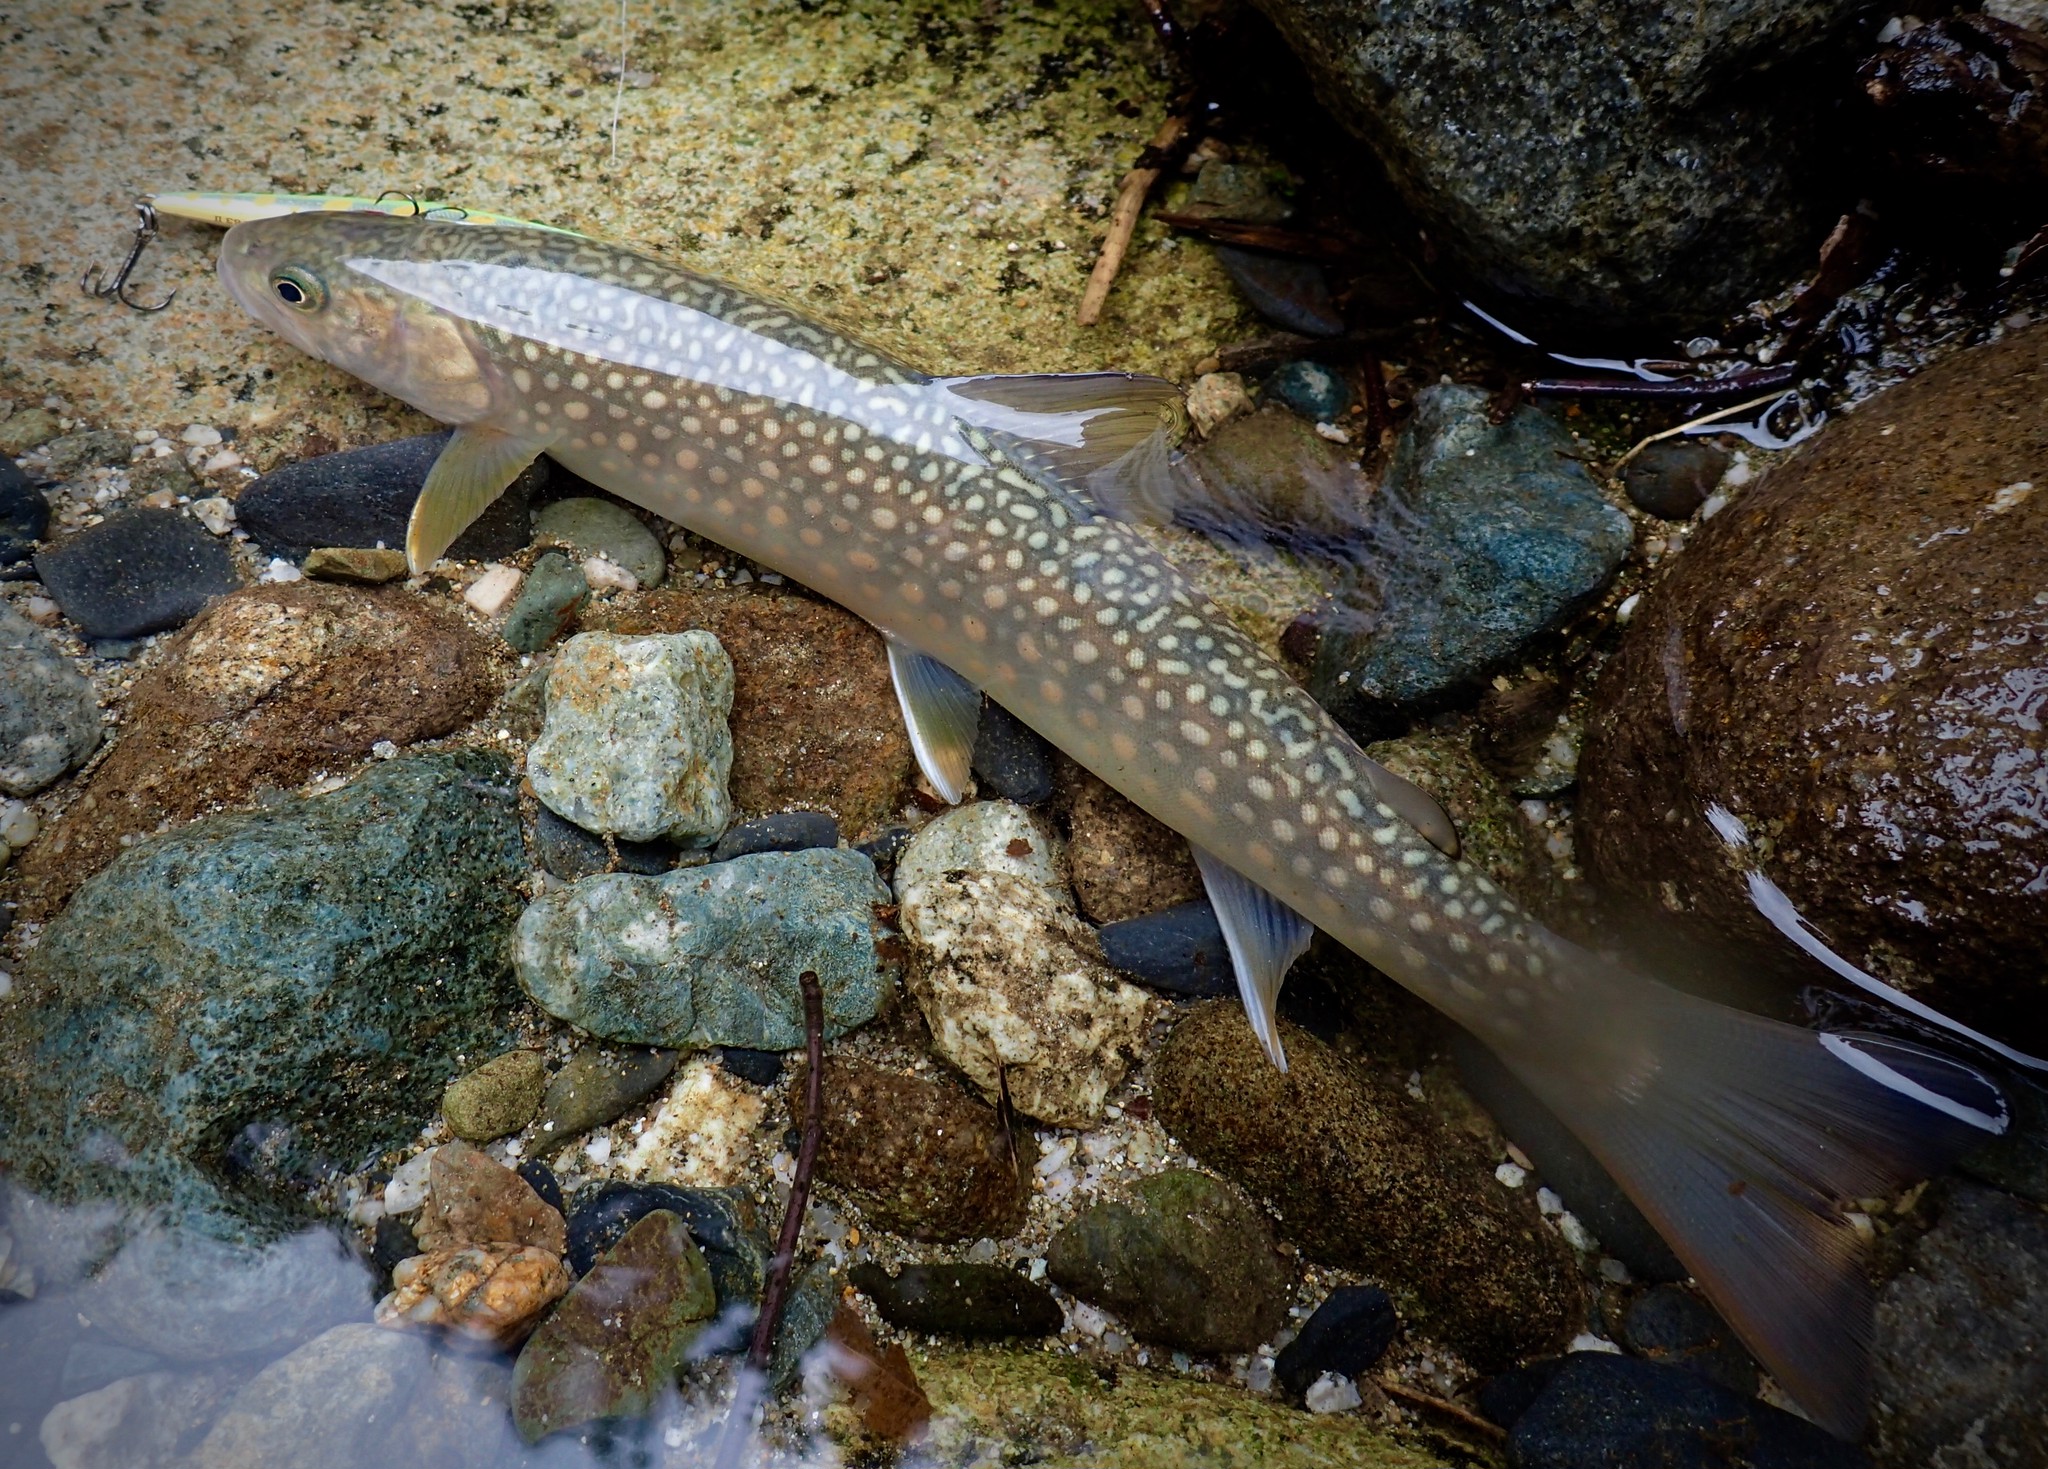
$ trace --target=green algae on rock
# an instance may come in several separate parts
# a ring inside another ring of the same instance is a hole
[[[531,1121],[540,1104],[546,1080],[545,1059],[535,1050],[515,1050],[501,1055],[451,1082],[443,1093],[442,1112],[455,1136],[472,1142],[484,1142],[518,1131]]]
[[[1571,1252],[1536,1216],[1533,1202],[1496,1185],[1490,1163],[1469,1140],[1435,1122],[1424,1108],[1290,1023],[1280,1025],[1291,1069],[1284,1074],[1272,1068],[1234,1004],[1216,1002],[1200,1006],[1181,1021],[1153,1062],[1155,1107],[1168,1130],[1195,1156],[1271,1206],[1283,1234],[1316,1260],[1367,1271],[1392,1294],[1406,1323],[1462,1352],[1484,1371],[1557,1347],[1579,1318],[1582,1294]]]
[[[521,984],[550,1013],[604,1040],[674,1048],[727,1045],[766,1050],[793,1050],[805,1041],[798,975],[814,971],[823,989],[826,1035],[838,1035],[875,1017],[896,969],[884,953],[884,926],[876,911],[890,900],[868,857],[849,849],[812,849],[793,853],[762,853],[651,877],[609,873],[583,879],[533,902],[519,921],[514,957]]]
[[[403,758],[374,767],[339,791],[281,799],[255,812],[214,815],[134,846],[83,886],[44,934],[0,1027],[0,1151],[21,1183],[63,1200],[97,1196],[171,1205],[232,1235],[243,1229],[214,1183],[226,1155],[250,1129],[289,1129],[289,1159],[355,1159],[404,1139],[430,1111],[459,1058],[502,1050],[513,1001],[507,951],[525,865],[511,770],[497,754],[459,752]]]

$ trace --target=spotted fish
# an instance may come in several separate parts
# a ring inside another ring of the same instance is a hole
[[[960,794],[981,690],[1191,842],[1224,927],[1255,1028],[1278,1062],[1272,997],[1312,926],[1323,929],[1483,1039],[1600,1156],[1762,1360],[1819,1419],[1847,1434],[1861,1423],[1869,1304],[1848,1209],[1924,1173],[1961,1136],[2004,1127],[2004,1101],[1978,1072],[1927,1051],[1872,1036],[1819,1035],[1731,1010],[1628,973],[1550,932],[1484,875],[1454,859],[1440,813],[1370,762],[1353,740],[1115,512],[1124,492],[1169,456],[1182,405],[1171,384],[1125,375],[930,377],[784,306],[646,254],[569,234],[362,214],[304,214],[240,224],[224,240],[219,273],[242,306],[297,346],[457,427],[417,501],[406,552],[423,569],[537,455],[806,584],[882,629],[921,761],[943,791]]]

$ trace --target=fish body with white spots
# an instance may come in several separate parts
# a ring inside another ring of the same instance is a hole
[[[1913,1175],[1956,1127],[1998,1119],[1914,1097],[1968,1090],[1938,1057],[1879,1041],[1820,1036],[1733,1011],[1630,975],[1548,931],[1485,877],[1440,850],[1453,844],[1426,800],[1374,764],[1305,692],[1112,511],[1129,482],[1157,471],[1182,420],[1171,385],[1123,375],[932,378],[783,306],[641,252],[568,234],[355,214],[315,214],[243,223],[223,243],[220,274],[242,305],[294,343],[458,428],[416,507],[407,553],[422,569],[536,456],[545,453],[592,482],[798,580],[883,630],[921,761],[949,796],[962,784],[979,689],[1192,843],[1223,921],[1254,1025],[1278,1062],[1272,999],[1310,924],[1323,929],[1483,1039],[1603,1159],[1762,1358],[1825,1422],[1852,1430],[1860,1412],[1861,1339],[1868,1313],[1844,1209]]]

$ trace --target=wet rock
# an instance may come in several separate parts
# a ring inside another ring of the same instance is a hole
[[[881,948],[884,930],[875,909],[889,898],[866,857],[842,848],[762,854],[654,877],[608,875],[589,877],[531,903],[519,923],[513,959],[522,984],[546,1011],[605,1040],[680,1048],[723,1043],[777,1051],[801,1046],[804,1036],[798,975],[815,971],[824,990],[826,1034],[834,1036],[874,1018],[894,971]]]
[[[1529,822],[1509,794],[1474,755],[1472,739],[1462,731],[1429,731],[1372,743],[1366,748],[1370,757],[1429,794],[1451,818],[1459,836],[1461,860],[1489,877],[1539,913],[1555,891],[1553,871],[1542,849],[1542,833]]]
[[[1635,1354],[1687,1370],[1747,1397],[1756,1394],[1759,1369],[1726,1325],[1703,1301],[1679,1285],[1663,1284],[1643,1293],[1630,1303],[1622,1324],[1622,1341]]]
[[[255,813],[213,815],[133,847],[81,889],[47,930],[17,985],[35,998],[0,1020],[0,1147],[23,1184],[61,1198],[89,1193],[175,1204],[228,1230],[215,1181],[223,1146],[252,1124],[286,1125],[294,1158],[358,1157],[404,1140],[430,1112],[459,1055],[492,1054],[506,1046],[505,1014],[515,995],[504,961],[525,868],[509,768],[496,754],[457,752],[391,760],[327,795],[283,798]],[[88,1113],[66,1099],[96,1097]]]
[[[1134,1188],[1130,1203],[1101,1203],[1086,1209],[1054,1235],[1046,1254],[1049,1278],[1083,1300],[1115,1311],[1141,1340],[1196,1353],[1242,1353],[1269,1339],[1284,1319],[1289,1283],[1261,1214],[1230,1186],[1193,1170],[1177,1169],[1143,1179]]]
[[[490,698],[491,678],[482,641],[447,614],[399,591],[368,592],[328,584],[251,587],[226,598],[193,623],[137,683],[124,712],[122,737],[92,776],[84,799],[66,812],[26,866],[28,912],[45,917],[77,885],[140,837],[224,805],[240,805],[264,787],[290,788],[324,771],[345,770],[385,741],[401,746],[450,733],[479,714]]]
[[[1023,808],[1007,802],[983,802],[946,812],[916,835],[896,866],[895,887],[911,963],[906,983],[931,1029],[936,1049],[991,1101],[1006,1089],[1011,1103],[1024,1114],[1067,1126],[1083,1126],[1101,1114],[1108,1091],[1122,1079],[1150,1024],[1150,1002],[1143,992],[1118,980],[1103,962],[1098,942],[1072,909],[1043,834]]]
[[[890,826],[870,840],[859,844],[854,848],[875,863],[878,871],[886,877],[893,877],[894,864],[914,834],[908,826]]]
[[[1958,1182],[1946,1195],[1936,1225],[1913,1245],[1908,1268],[1883,1287],[1876,1309],[1874,1459],[1884,1466],[1966,1463],[2009,1469],[2048,1461],[2048,1213],[1990,1189]]]
[[[719,1064],[733,1075],[759,1086],[772,1086],[780,1079],[782,1071],[782,1055],[777,1052],[730,1046],[718,1047]]]
[[[1211,435],[1227,421],[1251,412],[1254,407],[1241,373],[1219,373],[1203,374],[1187,392],[1186,403],[1191,420],[1204,437]]]
[[[43,493],[6,454],[0,452],[0,568],[15,566],[32,558],[36,543],[46,534],[49,518],[49,505]]]
[[[1100,925],[1161,911],[1201,897],[1205,889],[1185,840],[1090,773],[1076,768],[1071,777],[1067,866],[1079,911]]]
[[[949,1081],[927,1076],[900,1074],[854,1058],[827,1057],[822,1084],[824,1115],[818,1170],[820,1178],[851,1193],[871,1223],[925,1240],[1006,1238],[1023,1225],[1028,1171],[1038,1155],[1032,1132],[1020,1128],[1007,1139],[995,1109],[975,1101]],[[806,1072],[799,1066],[788,1087],[794,1123],[803,1125]]]
[[[657,875],[674,868],[679,854],[675,844],[662,840],[643,842],[610,840],[592,834],[541,805],[535,813],[534,841],[543,866],[551,873],[568,881],[611,870],[640,875]]]
[[[689,1185],[734,1185],[754,1176],[755,1157],[767,1139],[762,1127],[767,1104],[757,1089],[735,1083],[731,1073],[707,1054],[688,1059],[644,1125],[636,1124],[624,1153],[614,1153],[612,1163],[619,1175],[632,1180]]]
[[[239,1384],[233,1374],[149,1372],[122,1378],[54,1405],[42,1420],[38,1437],[53,1469],[174,1469],[186,1461],[182,1452],[210,1422]]]
[[[402,550],[335,547],[321,547],[308,551],[301,568],[306,576],[315,579],[362,585],[381,585],[401,579],[407,575],[407,563]]]
[[[542,1202],[566,1218],[565,1202],[559,1180],[547,1164],[536,1159],[529,1159],[519,1163],[515,1170],[518,1177],[527,1183]]]
[[[683,1221],[705,1260],[720,1304],[728,1305],[757,1302],[764,1287],[773,1247],[748,1192],[737,1188],[689,1188],[672,1185],[608,1182],[579,1197],[568,1224],[568,1259],[579,1274],[587,1274],[598,1259],[641,1221],[660,1210]]]
[[[1116,970],[1148,988],[1179,998],[1215,998],[1237,993],[1234,971],[1214,908],[1204,898],[1157,912],[1104,925],[1097,934],[1106,960]]]
[[[798,811],[771,815],[740,823],[727,830],[715,847],[711,857],[714,863],[763,852],[799,851],[816,848],[835,848],[840,840],[837,822],[826,812]]]
[[[1275,1358],[1275,1378],[1293,1397],[1303,1395],[1325,1372],[1349,1379],[1358,1378],[1373,1366],[1390,1346],[1399,1326],[1392,1300],[1377,1286],[1347,1286],[1334,1289],[1315,1310],[1296,1337]]]
[[[315,547],[403,548],[413,502],[452,431],[444,431],[286,464],[249,484],[236,499],[237,521],[266,552],[298,562]],[[519,476],[445,552],[449,559],[486,561],[514,556],[529,543],[530,501],[548,479],[549,461],[543,457]]]
[[[1321,266],[1298,258],[1233,246],[1217,245],[1212,248],[1216,259],[1255,310],[1279,327],[1311,337],[1340,336],[1346,328]]]
[[[564,645],[548,678],[545,727],[528,755],[528,777],[542,803],[587,830],[643,841],[657,837],[706,844],[728,823],[731,808],[726,786],[733,746],[726,719],[733,698],[732,664],[717,640],[704,632],[633,638],[585,632]]]
[[[468,1244],[528,1244],[558,1257],[566,1252],[565,1224],[559,1212],[545,1203],[525,1180],[472,1145],[459,1140],[436,1148],[430,1170],[427,1198],[414,1232],[421,1253],[432,1254]]]
[[[2030,962],[2048,919],[2048,824],[2041,807],[2048,754],[2036,728],[2044,710],[2039,651],[2048,634],[2038,554],[2048,527],[2048,428],[2037,408],[2048,388],[2048,328],[2036,325],[1994,344],[1953,355],[1839,420],[1696,532],[1669,574],[1647,593],[1597,686],[1581,767],[1578,844],[1587,868],[1633,920],[1672,943],[1741,943],[1747,967],[1805,985],[1821,972],[1757,907],[1759,879],[1782,895],[1780,906],[1850,964],[1973,1026],[2032,1050],[2048,1025],[2048,988]]]
[[[67,618],[91,639],[128,638],[179,626],[197,615],[212,599],[234,591],[240,585],[227,549],[190,518],[169,510],[138,509],[115,514],[54,544],[34,558],[38,575]]]
[[[822,1341],[841,1303],[841,1287],[827,1259],[819,1258],[798,1273],[785,1300],[783,1314],[775,1335],[767,1376],[771,1393],[782,1393],[793,1385],[804,1368],[804,1357]],[[732,1350],[738,1351],[740,1343],[735,1340]]]
[[[52,440],[58,435],[60,427],[58,416],[46,409],[38,407],[17,410],[0,418],[0,451],[13,456],[19,456]]]
[[[377,1274],[378,1283],[388,1289],[390,1275],[400,1262],[420,1253],[417,1240],[410,1224],[395,1215],[387,1213],[378,1218],[374,1230],[370,1260]]]
[[[1667,521],[1689,520],[1718,485],[1734,457],[1727,449],[1707,439],[1682,437],[1651,443],[1631,460],[1623,472],[1624,487],[1629,500],[1638,508]]]
[[[1314,422],[1335,423],[1351,405],[1350,387],[1341,375],[1326,364],[1310,360],[1297,360],[1281,365],[1268,378],[1263,388],[1267,398],[1281,403]]]
[[[207,492],[185,462],[175,455],[159,457],[153,455],[132,462],[128,469],[132,497],[150,505],[174,504],[179,497],[196,500],[205,496]]]
[[[0,602],[0,793],[10,796],[32,796],[84,761],[98,747],[103,729],[93,685],[66,658],[47,634],[16,612],[11,604]]]
[[[591,610],[584,623],[626,633],[702,628],[714,632],[734,662],[731,726],[734,754],[729,787],[735,809],[745,816],[799,808],[831,812],[849,835],[859,836],[894,819],[915,765],[879,637],[870,626],[836,606],[794,593],[694,591],[664,587],[630,608],[614,605]]]
[[[1502,1190],[1492,1177],[1492,1161],[1468,1136],[1445,1127],[1396,1085],[1352,1064],[1284,1019],[1280,1028],[1291,1069],[1279,1073],[1266,1060],[1236,1004],[1211,1002],[1183,1018],[1153,1062],[1154,1113],[1192,1154],[1270,1205],[1283,1233],[1313,1259],[1369,1272],[1387,1287],[1410,1327],[1455,1346],[1484,1371],[1553,1346],[1570,1334],[1582,1308],[1576,1263],[1562,1241],[1540,1222],[1532,1200]]]
[[[530,1442],[600,1417],[635,1416],[646,1411],[683,1365],[693,1341],[717,1307],[710,1272],[683,1219],[660,1209],[644,1216],[599,1257],[524,1346],[513,1372],[513,1411],[520,1434]]]
[[[572,626],[589,599],[591,587],[583,571],[565,555],[551,551],[537,558],[522,584],[501,628],[501,635],[516,652],[536,653],[562,635]]]
[[[1732,4],[1702,22],[1641,3],[1614,13],[1612,25],[1576,12],[1423,8],[1367,16],[1341,0],[1262,0],[1341,122],[1374,150],[1435,247],[1463,272],[1543,323],[1585,331],[1633,326],[1678,329],[1715,320],[1799,271],[1838,212],[1826,176],[1839,165],[1824,127],[1822,87],[1791,80],[1824,63],[1830,46],[1862,15],[1853,5],[1824,0],[1794,5]]]
[[[1537,1397],[1515,1420],[1508,1444],[1509,1462],[1519,1469],[1581,1469],[1591,1463],[1622,1469],[1657,1469],[1676,1464],[1732,1469],[1858,1469],[1867,1462],[1858,1450],[1804,1419],[1676,1368],[1604,1352],[1578,1352],[1566,1357]]]
[[[519,1050],[503,1054],[451,1082],[443,1093],[442,1111],[456,1137],[473,1142],[485,1142],[519,1131],[535,1116],[546,1082],[545,1060],[537,1051]]]
[[[1049,743],[995,702],[985,699],[972,755],[972,769],[982,796],[1015,801],[1023,805],[1038,805],[1050,799],[1054,789],[1053,755]]]
[[[1515,795],[1537,797],[1559,794],[1575,783],[1581,731],[1570,715],[1570,694],[1557,680],[1542,675],[1517,684],[1489,688],[1477,708],[1479,727],[1473,741],[1473,752],[1489,771],[1501,778]]]
[[[570,1288],[570,1279],[558,1255],[533,1246],[505,1243],[460,1245],[402,1260],[392,1272],[393,1290],[376,1305],[376,1323],[381,1326],[437,1327],[463,1337],[511,1348],[526,1338],[545,1311]]]
[[[982,1338],[1042,1337],[1060,1332],[1065,1318],[1052,1292],[1005,1266],[967,1263],[908,1265],[893,1274],[872,1263],[858,1265],[848,1272],[848,1280],[872,1299],[883,1320],[903,1330],[922,1334]]]
[[[647,1049],[618,1050],[587,1044],[579,1048],[548,1083],[535,1121],[545,1149],[561,1145],[592,1128],[614,1120],[655,1092],[674,1070],[680,1054],[673,1050]]]
[[[192,1462],[213,1469],[270,1469],[283,1463],[310,1469],[341,1469],[362,1463],[366,1448],[378,1444],[388,1426],[403,1413],[427,1367],[430,1352],[421,1338],[360,1323],[339,1326],[266,1367],[238,1391],[192,1454]]]
[[[135,447],[135,440],[128,434],[114,430],[88,430],[67,434],[49,441],[41,447],[48,473],[52,480],[64,481],[93,468],[127,466]]]
[[[1228,162],[1214,157],[1204,162],[1189,193],[1183,212],[1200,216],[1249,223],[1278,224],[1292,217],[1293,210],[1280,190],[1286,181],[1277,169]]]
[[[1605,500],[1578,460],[1571,438],[1553,419],[1525,407],[1496,427],[1488,421],[1489,395],[1474,386],[1425,388],[1394,450],[1381,489],[1366,508],[1366,531],[1380,549],[1380,614],[1363,627],[1331,626],[1322,632],[1310,678],[1311,691],[1341,719],[1370,725],[1375,705],[1425,705],[1473,684],[1603,586],[1628,552],[1633,534],[1629,519]]]
[[[666,556],[660,541],[631,510],[608,500],[579,496],[556,501],[542,508],[534,518],[533,533],[536,544],[571,546],[580,557],[600,556],[633,575],[642,588],[656,588],[666,576]]]

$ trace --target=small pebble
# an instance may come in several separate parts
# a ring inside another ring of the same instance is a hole
[[[580,562],[580,569],[589,587],[593,590],[631,592],[639,590],[640,583],[634,574],[602,556],[591,556]]]
[[[430,1148],[413,1157],[394,1171],[384,1190],[384,1201],[387,1214],[394,1215],[408,1213],[420,1207],[426,1200],[435,1149]]]
[[[827,812],[796,811],[768,815],[737,824],[723,834],[714,848],[711,860],[716,862],[760,852],[789,851],[836,847],[840,841],[837,820]]]
[[[1362,1397],[1352,1379],[1333,1373],[1325,1373],[1309,1386],[1305,1394],[1305,1405],[1312,1414],[1333,1414],[1351,1411],[1361,1405]]]
[[[720,1064],[731,1074],[759,1086],[771,1086],[779,1082],[783,1069],[783,1055],[778,1052],[728,1046],[717,1047]]]
[[[217,536],[226,535],[235,525],[235,515],[232,503],[224,497],[213,496],[194,501],[191,506],[192,515],[211,533]]]
[[[1283,364],[1268,377],[1265,386],[1266,396],[1285,405],[1319,426],[1333,425],[1351,406],[1351,391],[1342,375],[1321,362],[1303,359]]]
[[[1341,335],[1346,328],[1322,268],[1311,261],[1228,245],[1213,246],[1213,255],[1256,311],[1280,327],[1310,336],[1325,337]]]
[[[1236,984],[1230,958],[1213,908],[1206,899],[1196,899],[1161,911],[1104,925],[1097,933],[1107,962],[1115,969],[1141,985],[1181,998],[1218,998],[1236,994]]]
[[[501,633],[509,646],[523,653],[536,653],[567,631],[588,601],[592,583],[587,573],[559,551],[549,551],[535,560],[526,584],[505,620]]]
[[[660,541],[632,511],[611,501],[585,494],[558,500],[542,508],[535,517],[533,533],[535,544],[564,546],[578,553],[579,558],[602,558],[615,568],[631,575],[636,586],[658,587],[666,575],[666,556]],[[591,576],[592,585],[600,584],[598,576]]]
[[[369,585],[383,584],[403,578],[409,569],[403,551],[387,548],[353,548],[323,547],[310,550],[301,566],[306,576],[318,579]]]
[[[585,876],[614,869],[613,854],[615,850],[617,871],[652,876],[674,868],[680,850],[672,843],[660,840],[638,842],[615,839],[609,848],[604,839],[573,824],[542,805],[536,814],[535,843],[544,867],[555,876],[572,881]]]
[[[1631,502],[1644,511],[1667,521],[1689,520],[1723,479],[1734,458],[1727,449],[1703,438],[1663,440],[1646,446],[1623,470],[1624,488]]]
[[[259,582],[265,584],[288,584],[303,580],[304,576],[300,569],[290,561],[281,557],[273,557],[258,577]]]
[[[524,579],[524,575],[516,568],[494,563],[485,567],[482,575],[464,591],[464,601],[480,615],[489,618],[495,617],[508,606]]]
[[[134,449],[132,441],[127,435],[112,430],[98,430],[72,433],[53,440],[43,446],[48,476],[57,481],[68,480],[93,468],[126,466]]]
[[[224,441],[220,430],[208,425],[195,423],[187,426],[179,437],[185,444],[196,447],[209,447],[219,445]]]
[[[1186,402],[1190,417],[1198,431],[1206,437],[1230,419],[1251,412],[1254,405],[1240,373],[1206,373],[1187,391]]]
[[[0,802],[0,840],[18,852],[34,841],[40,830],[39,820],[31,807],[21,800],[9,799]]]
[[[607,1048],[588,1043],[577,1050],[548,1084],[535,1125],[544,1147],[552,1150],[594,1127],[611,1122],[655,1092],[674,1071],[679,1057],[677,1051],[645,1048]]]
[[[1313,1384],[1334,1374],[1347,1382],[1373,1368],[1391,1344],[1399,1325],[1393,1302],[1385,1291],[1375,1286],[1347,1286],[1332,1291],[1275,1360],[1277,1379],[1290,1394],[1308,1392]]]
[[[1504,1186],[1510,1188],[1521,1188],[1527,1177],[1527,1170],[1512,1162],[1503,1162],[1495,1168],[1495,1177]]]

